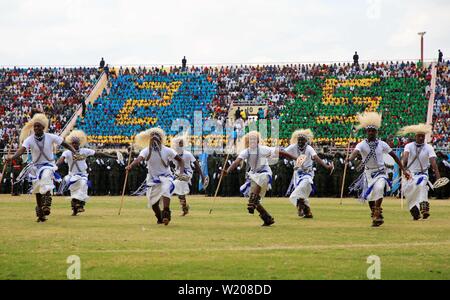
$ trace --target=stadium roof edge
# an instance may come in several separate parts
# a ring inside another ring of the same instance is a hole
[[[202,63],[188,64],[188,66],[200,67],[209,66],[213,67],[216,66],[229,66],[252,65],[277,65],[300,64],[306,65],[309,64],[322,64],[353,63],[353,60],[344,60],[340,61],[336,60],[335,61],[331,60],[332,61],[287,61],[267,62],[235,62],[213,63]],[[0,65],[0,68],[5,68],[9,69],[16,68],[64,68],[97,68],[99,65],[81,65],[76,65]],[[158,67],[162,66],[167,67],[176,66],[180,66],[180,63],[160,63],[156,64],[152,63],[144,63],[140,64],[109,64],[110,67]],[[359,64],[373,63],[396,62],[416,62],[420,60],[419,58],[391,58],[389,59],[363,60],[359,60]],[[425,63],[430,63],[437,62],[437,60],[429,58],[424,60]],[[446,58],[443,60],[450,60],[450,58]]]

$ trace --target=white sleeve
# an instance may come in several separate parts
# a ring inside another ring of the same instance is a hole
[[[139,154],[139,156],[145,159],[147,158],[149,153],[149,149],[148,148],[144,148]]]
[[[363,145],[361,141],[360,143],[359,143],[356,145],[355,150],[358,150],[360,153],[363,152],[362,149]]]
[[[96,151],[95,153],[95,150],[89,149],[85,149],[84,152],[86,156],[91,156],[95,155]]]
[[[284,150],[284,151],[294,156],[297,156],[297,150],[296,152],[297,147],[298,146],[293,144],[289,146]]]
[[[170,148],[166,148],[168,151],[168,160],[175,160],[173,159],[177,156],[177,152],[174,150]]]
[[[386,142],[382,141],[383,152],[385,153],[389,153],[394,150],[392,150],[392,149]]]
[[[190,162],[191,164],[195,162],[196,160],[196,158],[190,153],[189,152],[190,158],[189,156]]]
[[[31,146],[31,137],[29,137],[25,139],[22,145],[24,147],[27,149],[29,149]]]
[[[51,137],[52,143],[54,143],[58,145],[61,145],[63,143],[64,139],[61,137],[57,135],[51,134],[48,135]]]
[[[435,153],[434,149],[430,144],[429,147],[428,156],[429,158],[433,158],[437,157],[436,153]]]
[[[317,153],[313,147],[309,146],[308,145],[309,152],[311,157],[313,157],[317,155]]]
[[[68,151],[64,151],[61,156],[62,157],[64,158],[64,162],[68,163],[67,162],[67,159],[69,155],[70,151],[66,150]]]
[[[239,158],[243,160],[247,159],[249,155],[248,154],[248,150],[246,149],[242,151],[241,151],[238,157]]]
[[[404,152],[409,152],[410,154],[411,150],[410,147],[411,149],[411,143],[407,143],[409,144],[405,145]]]
[[[276,149],[275,147],[261,146],[260,145],[261,149],[261,152],[260,150],[262,157],[270,157],[275,155]]]

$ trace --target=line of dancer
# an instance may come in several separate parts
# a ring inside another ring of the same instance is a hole
[[[396,134],[400,135],[415,134],[415,141],[406,145],[402,161],[388,145],[377,137],[382,123],[382,116],[374,111],[358,115],[358,129],[365,129],[366,138],[358,144],[344,163],[349,163],[359,156],[363,159],[358,170],[362,172],[358,179],[350,185],[349,190],[357,194],[360,200],[368,203],[371,212],[372,226],[377,227],[384,223],[382,203],[384,196],[392,189],[385,166],[384,155],[388,154],[395,160],[403,174],[402,191],[406,198],[413,220],[426,219],[430,216],[430,207],[428,199],[428,189],[433,186],[429,180],[428,170],[431,165],[437,179],[441,178],[436,163],[436,155],[432,146],[425,143],[425,136],[431,132],[431,125],[421,124],[404,127]],[[20,140],[21,145],[15,154],[7,156],[5,160],[10,161],[29,151],[32,160],[20,175],[17,181],[29,180],[32,184],[31,193],[36,194],[36,214],[38,222],[46,222],[52,202],[51,191],[55,189],[55,181],[61,181],[60,194],[69,191],[73,216],[85,211],[85,205],[89,198],[88,193],[89,186],[87,157],[94,155],[109,157],[117,157],[83,147],[87,142],[87,136],[83,131],[74,130],[64,139],[60,136],[48,133],[49,119],[43,114],[35,114],[21,131]],[[323,161],[312,146],[313,134],[312,129],[299,129],[293,131],[288,148],[265,146],[259,131],[250,131],[241,140],[237,158],[226,168],[221,171],[221,176],[225,176],[245,162],[247,170],[245,183],[240,187],[240,191],[248,200],[247,207],[248,213],[254,214],[256,210],[263,221],[262,226],[270,226],[275,223],[275,219],[263,205],[263,200],[272,183],[271,159],[275,161],[280,157],[295,161],[292,180],[288,189],[289,200],[296,208],[297,215],[302,218],[309,219],[313,218],[309,197],[315,192],[314,179],[314,162],[332,173],[334,166]],[[190,212],[186,197],[190,192],[189,186],[195,170],[199,173],[205,189],[209,182],[209,177],[203,173],[199,163],[191,152],[186,149],[189,144],[189,137],[186,133],[173,138],[170,147],[166,147],[166,133],[160,128],[151,128],[136,135],[134,145],[141,149],[138,156],[125,168],[127,173],[139,164],[145,164],[147,168],[146,179],[134,195],[146,195],[148,203],[155,215],[157,224],[168,225],[171,221],[170,198],[178,195],[183,217]],[[69,165],[69,173],[63,180],[56,170],[65,163]],[[67,149],[55,163],[54,146],[61,146]]]

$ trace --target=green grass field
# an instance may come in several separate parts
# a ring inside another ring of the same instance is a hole
[[[315,219],[301,219],[296,216],[296,210],[285,198],[266,198],[265,205],[276,221],[273,227],[260,227],[261,221],[257,215],[249,215],[246,210],[246,200],[242,198],[218,198],[213,213],[208,214],[213,199],[199,196],[189,198],[191,213],[185,217],[181,217],[177,200],[172,202],[172,221],[169,226],[157,225],[151,209],[147,209],[145,197],[127,197],[121,217],[117,215],[120,197],[93,197],[85,213],[76,217],[70,216],[69,201],[62,197],[55,197],[49,221],[45,223],[35,223],[34,200],[31,196],[12,197],[7,195],[0,195],[0,279],[66,279],[67,257],[75,254],[81,258],[81,279],[367,279],[367,256],[376,255],[381,258],[381,279],[450,279],[450,201],[431,201],[431,219],[413,222],[406,208],[401,211],[399,199],[387,198],[384,205],[385,224],[379,228],[372,228],[368,207],[352,199],[346,199],[341,207],[338,199],[312,199],[312,209]]]

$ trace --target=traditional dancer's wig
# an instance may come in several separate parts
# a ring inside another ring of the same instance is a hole
[[[249,145],[250,139],[257,138],[258,144],[262,144],[263,143],[260,132],[255,131],[250,131],[250,132],[245,135],[244,134],[243,140],[246,148],[250,147],[250,143]]]
[[[236,150],[238,155],[241,151],[242,151],[250,147],[249,142],[251,137],[252,138],[257,138],[258,142],[258,144],[263,145],[264,143],[259,132],[255,131],[250,131],[250,132],[246,134],[238,140],[236,144]]]
[[[41,113],[38,113],[34,115],[32,119],[27,122],[22,129],[19,140],[21,144],[28,137],[35,132],[33,128],[34,124],[38,123],[45,127],[44,128],[45,133],[48,130],[49,126],[49,120],[45,115]]]
[[[87,135],[81,130],[73,130],[65,139],[65,141],[69,144],[71,144],[78,141],[80,145],[80,147],[84,146],[87,142]]]
[[[381,126],[382,122],[382,115],[376,112],[364,112],[366,113],[358,114],[357,116],[359,123],[356,127],[358,130],[363,128],[366,129],[374,129],[378,130]]]
[[[299,129],[295,131],[292,134],[290,142],[292,144],[297,144],[298,142],[299,137],[303,137],[310,143],[312,140],[314,136],[312,130],[308,129]]]
[[[430,134],[432,131],[432,125],[421,123],[414,125],[406,126],[402,128],[398,131],[398,135],[402,135],[415,134]]]
[[[181,141],[183,141],[183,147],[185,147],[188,145],[189,141],[189,134],[187,131],[182,134],[182,135],[172,138],[171,143],[171,148],[175,150],[178,154],[179,151],[180,153],[183,148],[179,148],[181,147],[179,145]]]
[[[148,147],[150,142],[151,136],[156,135],[158,135],[161,139],[161,144],[164,145],[166,140],[166,135],[163,129],[159,128],[151,128],[136,135],[135,140],[135,145],[141,148],[143,148]]]

